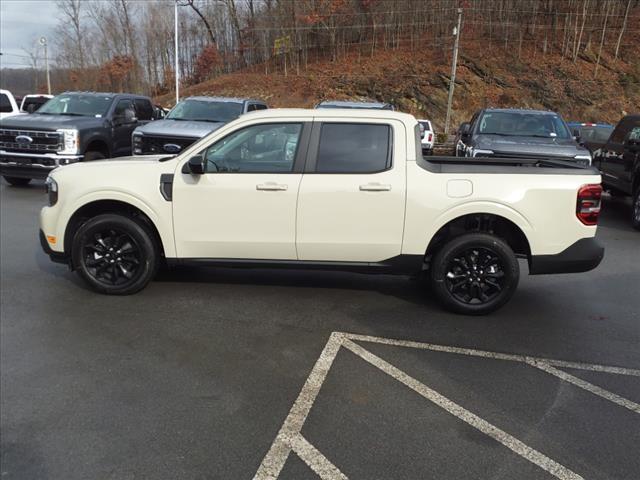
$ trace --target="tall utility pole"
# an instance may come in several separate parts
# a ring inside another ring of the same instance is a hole
[[[174,14],[175,20],[174,30],[175,44],[175,87],[176,105],[179,101],[179,65],[178,42],[178,0],[175,0],[174,8],[175,8]]]
[[[447,109],[444,133],[448,135],[451,113],[455,82],[455,78],[457,66],[457,62],[459,42],[461,32],[462,8],[457,9],[458,16],[457,27],[454,27],[454,31],[453,34],[455,37],[452,66],[451,71]]]
[[[39,40],[39,43],[43,46],[44,50],[45,67],[46,71],[47,87],[47,92],[50,96],[51,92],[51,89],[50,74],[48,58],[47,41],[46,37],[42,36]]]

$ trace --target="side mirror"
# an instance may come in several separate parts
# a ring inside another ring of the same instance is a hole
[[[467,122],[465,122],[461,124],[459,130],[461,136],[464,137],[468,136],[470,133],[470,124]]]
[[[205,161],[203,155],[197,155],[192,157],[191,157],[187,163],[185,163],[182,169],[182,173],[189,174],[200,175],[205,173]]]
[[[574,140],[578,143],[581,144],[583,143],[581,137],[581,133],[579,129],[574,129],[572,133],[573,135]]]

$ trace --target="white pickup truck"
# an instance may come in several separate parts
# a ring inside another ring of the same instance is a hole
[[[47,179],[49,205],[41,209],[41,245],[54,261],[68,263],[93,289],[106,294],[132,294],[146,286],[161,264],[331,269],[411,275],[425,273],[432,283],[434,293],[447,308],[465,314],[485,314],[503,305],[513,294],[519,280],[518,256],[528,260],[530,274],[580,272],[596,268],[603,256],[603,249],[594,239],[600,207],[600,176],[597,170],[559,161],[422,157],[419,125],[413,116],[390,111],[276,109],[246,114],[220,128],[176,156],[148,156],[75,164],[56,168]]]

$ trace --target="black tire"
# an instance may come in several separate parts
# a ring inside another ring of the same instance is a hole
[[[72,262],[79,274],[90,287],[101,293],[115,295],[126,295],[136,293],[146,286],[155,275],[159,264],[159,255],[153,236],[145,225],[129,217],[117,214],[102,214],[90,219],[81,226],[74,236],[72,244]]]
[[[3,177],[10,185],[15,186],[25,186],[31,182],[31,178],[24,178],[7,176],[3,176]]]
[[[102,152],[96,151],[89,151],[85,153],[82,161],[86,162],[91,161],[97,160],[101,160],[106,158],[104,154]]]
[[[468,233],[452,239],[437,252],[431,264],[431,279],[433,292],[444,307],[454,312],[469,315],[483,315],[496,310],[502,306],[511,298],[517,287],[519,279],[519,265],[515,255],[507,243],[495,236],[483,233]]]
[[[635,230],[640,230],[640,187],[636,189],[636,190],[632,198],[631,218],[632,226]]]

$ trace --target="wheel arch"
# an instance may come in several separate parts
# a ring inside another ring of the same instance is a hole
[[[110,158],[111,156],[110,150],[108,144],[105,139],[99,138],[94,138],[88,141],[86,148],[84,150],[83,155],[90,151],[97,151],[104,154],[105,158]]]
[[[71,250],[73,237],[82,224],[90,218],[106,213],[111,213],[120,214],[137,220],[143,223],[150,231],[158,247],[160,255],[164,258],[166,255],[166,244],[156,224],[147,212],[132,203],[118,199],[100,199],[98,200],[89,201],[76,209],[70,216],[66,223],[63,245],[65,255],[71,258]]]
[[[439,227],[431,238],[425,252],[425,258],[428,264],[440,247],[452,239],[464,234],[473,232],[493,234],[503,239],[507,243],[517,256],[531,259],[532,252],[529,240],[523,228],[511,219],[499,214],[488,212],[475,212],[462,214],[448,220]]]

